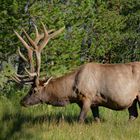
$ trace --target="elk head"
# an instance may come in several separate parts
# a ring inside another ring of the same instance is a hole
[[[64,27],[56,31],[52,30],[54,29],[47,31],[47,30],[44,24],[42,23],[43,28],[43,32],[41,35],[38,31],[37,27],[35,25],[35,34],[36,36],[34,40],[30,37],[24,29],[23,28],[23,32],[26,38],[27,38],[28,44],[15,30],[15,33],[23,45],[27,50],[27,54],[28,58],[25,57],[21,52],[19,48],[18,49],[18,53],[21,58],[29,64],[30,69],[29,71],[26,67],[25,69],[26,75],[20,75],[16,73],[14,74],[16,75],[12,75],[12,79],[18,83],[27,84],[31,84],[31,89],[30,89],[28,94],[21,100],[21,105],[26,106],[28,106],[36,104],[42,102],[41,96],[44,88],[50,80],[50,78],[46,80],[40,80],[40,76],[41,58],[41,53],[43,49],[47,44],[49,40],[57,35],[63,31]],[[32,57],[34,56],[35,58]],[[34,63],[35,61],[35,65]]]

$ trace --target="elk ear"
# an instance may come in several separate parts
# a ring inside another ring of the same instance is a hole
[[[43,87],[44,85],[44,87],[48,85],[48,84],[52,79],[54,77],[50,77],[44,84]]]

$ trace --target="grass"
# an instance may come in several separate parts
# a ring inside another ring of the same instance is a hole
[[[13,97],[11,100],[3,96],[0,96],[0,140],[140,140],[140,117],[133,122],[128,122],[128,111],[118,111],[120,112],[110,110],[105,108],[100,108],[100,112],[102,120],[100,124],[93,122],[93,117],[90,111],[88,115],[85,123],[80,125],[77,121],[77,117],[80,111],[77,105],[69,105],[66,107],[61,108],[44,105],[40,105],[28,108],[24,108],[19,105],[19,98]],[[139,113],[140,115],[140,110]]]

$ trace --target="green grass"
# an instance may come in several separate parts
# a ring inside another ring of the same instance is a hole
[[[0,96],[0,140],[140,140],[140,117],[133,122],[128,122],[128,111],[120,111],[118,112],[103,108],[100,108],[100,112],[102,120],[102,122],[98,124],[92,121],[94,120],[90,111],[88,115],[85,123],[80,125],[77,121],[77,117],[80,111],[77,105],[69,105],[63,108],[54,107],[46,105],[40,105],[28,108],[24,108],[19,105],[19,98],[14,97],[11,99],[7,99],[6,97]],[[139,113],[140,115],[140,110]]]

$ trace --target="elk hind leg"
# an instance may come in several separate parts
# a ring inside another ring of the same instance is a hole
[[[98,106],[94,107],[96,106],[91,106],[92,113],[95,121],[98,122],[100,122],[99,111],[99,107]]]
[[[129,113],[129,120],[131,121],[135,120],[138,116],[137,105],[137,99],[135,99],[132,104],[128,109]]]

